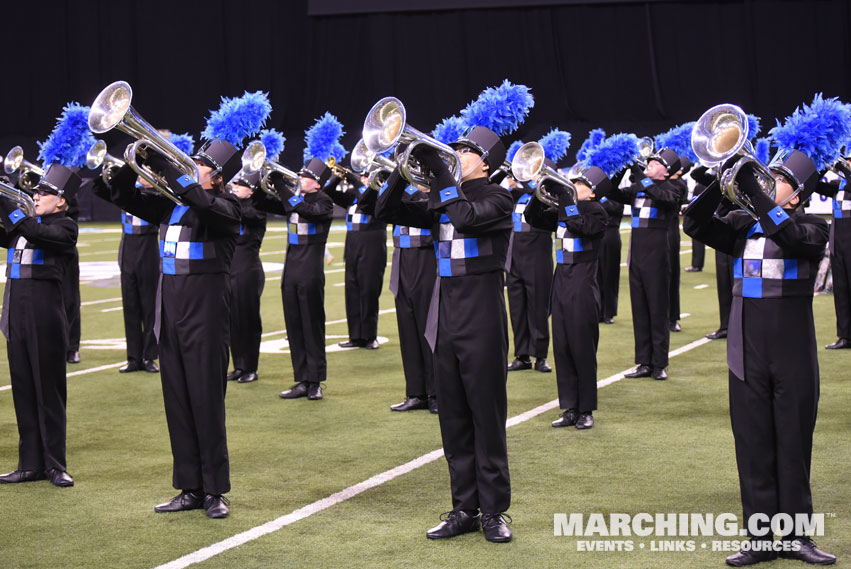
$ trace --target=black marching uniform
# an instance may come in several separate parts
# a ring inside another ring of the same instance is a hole
[[[545,359],[548,354],[550,339],[549,309],[550,291],[553,278],[552,240],[552,230],[536,227],[528,222],[525,213],[532,197],[534,188],[525,186],[510,191],[515,203],[512,217],[513,227],[506,266],[509,309],[514,339],[515,358],[523,359],[533,356],[537,359]]]
[[[553,350],[555,354],[559,403],[562,409],[588,413],[597,409],[597,362],[596,355],[599,338],[599,322],[601,311],[600,295],[597,280],[597,262],[609,215],[598,201],[581,201],[573,205],[573,199],[561,200],[558,208],[547,208],[534,198],[527,210],[527,218],[535,226],[556,233],[556,267],[552,285],[551,304],[552,308]]]
[[[80,359],[79,354],[81,335],[81,307],[80,284],[79,252],[75,245],[72,256],[65,258],[66,265],[63,270],[62,285],[68,331],[68,344],[66,352],[66,362],[71,363],[79,363]],[[68,208],[67,217],[76,223],[80,212],[75,205]]]
[[[362,346],[377,347],[377,335],[379,304],[387,262],[386,233],[386,224],[375,219],[374,214],[374,201],[377,193],[373,191],[367,193],[358,176],[348,175],[349,189],[343,192],[332,189],[327,191],[334,202],[346,210],[346,220],[347,232],[344,252],[345,266],[345,301],[349,340],[353,345]]]
[[[327,373],[324,295],[325,284],[324,261],[324,251],[332,220],[333,202],[327,193],[321,190],[296,196],[292,194],[282,177],[272,174],[272,180],[276,190],[283,197],[276,199],[263,192],[254,192],[252,198],[257,209],[288,216],[288,242],[281,286],[284,313],[295,383],[318,384],[326,380]]]
[[[234,368],[243,372],[238,379],[251,378],[258,370],[259,354],[262,332],[262,323],[260,311],[261,299],[265,284],[265,274],[259,254],[267,226],[266,213],[255,208],[250,198],[239,199],[242,216],[230,270],[231,310],[230,329],[231,351]]]
[[[812,446],[819,394],[819,376],[812,305],[814,282],[828,237],[827,222],[816,216],[782,209],[758,189],[750,194],[759,217],[758,223],[744,211],[735,211],[721,218],[714,214],[722,198],[718,183],[713,183],[686,211],[685,229],[688,234],[714,248],[732,256],[734,269],[733,300],[729,323],[728,351],[730,412],[735,441],[744,517],[761,512],[770,518],[776,514],[813,514],[809,480]]]
[[[379,217],[405,225],[430,229],[435,238],[438,275],[432,297],[426,334],[434,350],[435,372],[443,448],[449,467],[454,511],[500,514],[510,506],[510,486],[506,440],[507,398],[506,394],[508,341],[504,293],[504,268],[512,224],[513,199],[507,190],[481,177],[456,186],[444,164],[441,170],[431,164],[438,173],[433,180],[428,202],[403,201],[405,184],[397,169],[392,173],[379,196],[376,211]]]
[[[8,249],[5,290],[0,328],[6,337],[13,398],[19,434],[19,471],[32,473],[33,479],[43,479],[50,470],[66,472],[66,354],[68,347],[68,330],[63,291],[64,271],[75,258],[78,229],[76,222],[63,212],[29,218],[10,200],[2,197],[0,204],[3,226],[0,232],[0,245]]]
[[[122,236],[119,248],[118,259],[121,276],[121,287],[128,365],[158,359],[158,347],[154,329],[156,313],[156,298],[159,275],[159,229],[157,223],[150,223],[141,218],[122,211]]]
[[[830,349],[851,347],[851,190],[847,185],[847,180],[851,175],[851,171],[844,171],[844,176],[831,183],[821,183],[817,189],[818,192],[833,198],[833,206],[832,210],[833,218],[830,228],[829,248],[831,268],[833,279],[833,292],[836,316],[837,342],[826,346]]]
[[[690,266],[693,270],[702,271],[705,263],[705,244],[697,240],[692,239],[692,261]],[[705,189],[705,185],[696,182],[693,192],[693,198],[697,198]]]
[[[617,314],[622,248],[622,242],[620,234],[620,227],[623,215],[623,203],[603,197],[599,201],[607,214],[606,228],[600,246],[598,261],[598,284],[601,300],[601,319],[606,322],[611,322]]]
[[[406,395],[410,398],[436,398],[433,365],[433,355],[425,336],[429,306],[436,276],[436,263],[431,230],[427,228],[395,225],[393,231],[394,248],[390,280],[390,291],[394,293],[401,354],[406,386]],[[405,200],[427,204],[429,195],[408,185],[405,189]]]
[[[169,165],[165,167],[169,187],[178,192],[185,205],[178,205],[163,196],[136,192],[135,187],[136,174],[125,165],[111,180],[113,201],[123,209],[152,223],[159,223],[161,272],[157,296],[155,331],[159,342],[162,386],[174,464],[173,486],[184,491],[202,491],[206,495],[219,496],[230,491],[229,463],[225,419],[225,397],[230,325],[230,268],[240,224],[240,203],[235,196],[206,191],[188,176],[183,176]]]
[[[680,260],[681,238],[679,220],[679,211],[680,205],[687,203],[688,189],[687,183],[681,177],[675,180],[671,180],[671,184],[678,188],[679,193],[677,205],[673,213],[670,217],[670,223],[668,229],[669,246],[668,250],[670,258],[671,276],[669,283],[669,323],[672,327],[679,321],[681,312],[680,299],[680,282],[681,276],[680,272],[681,266]]]
[[[614,188],[608,197],[619,202],[632,204],[631,235],[628,258],[629,281],[635,340],[635,364],[651,366],[655,370],[662,370],[667,367],[670,336],[669,326],[670,274],[669,236],[670,218],[676,215],[680,197],[680,188],[669,180],[655,180],[645,177],[626,188]]]

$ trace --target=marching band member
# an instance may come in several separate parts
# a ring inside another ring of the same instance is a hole
[[[745,520],[757,514],[766,515],[765,522],[756,526],[766,533],[750,535],[754,542],[774,540],[768,520],[781,513],[792,516],[814,513],[809,480],[813,438],[819,395],[819,376],[812,304],[814,282],[828,238],[828,224],[817,216],[803,213],[803,206],[818,182],[820,174],[838,154],[838,147],[851,132],[851,108],[817,94],[812,104],[796,111],[771,132],[781,151],[769,166],[775,192],[773,197],[763,191],[755,162],[748,162],[735,177],[740,191],[748,199],[758,220],[738,209],[720,219],[715,213],[721,199],[721,186],[715,181],[686,211],[686,233],[733,257],[734,273],[733,300],[729,323],[728,352],[730,408]],[[832,564],[836,557],[819,550],[807,535],[780,536],[794,547],[780,552],[780,556],[816,564]],[[729,566],[744,566],[776,558],[778,553],[769,547],[753,547],[726,558]]]
[[[608,197],[622,203],[630,203],[632,207],[632,233],[630,241],[628,267],[635,342],[635,368],[624,376],[629,378],[650,377],[660,380],[667,379],[668,350],[670,337],[669,322],[670,265],[668,250],[668,230],[671,215],[676,215],[680,197],[680,188],[668,179],[680,169],[679,155],[671,149],[663,148],[649,157],[646,168],[642,171],[638,166],[633,165],[633,184],[625,188],[613,187]]]
[[[508,255],[507,270],[507,283],[509,307],[514,340],[515,358],[508,366],[508,371],[532,369],[530,355],[536,358],[534,369],[540,372],[552,372],[552,367],[546,362],[550,341],[550,289],[553,281],[552,230],[548,227],[536,227],[526,219],[525,212],[531,200],[534,183],[530,181],[526,186],[519,186],[511,190],[515,203],[512,216],[513,226]],[[570,133],[554,129],[538,141],[544,149],[547,165],[553,169],[569,148]],[[515,155],[509,154],[509,162]]]
[[[833,293],[836,317],[837,340],[824,348],[830,350],[851,348],[851,221],[851,189],[846,185],[851,178],[851,167],[843,155],[842,160],[838,160],[834,168],[841,176],[833,183],[819,185],[818,192],[833,198],[833,220],[830,227],[829,251],[834,290]]]
[[[272,110],[265,93],[255,92],[232,99],[224,98],[219,109],[212,112],[202,136],[207,140],[193,158],[201,178],[197,181],[171,164],[161,153],[149,152],[145,163],[166,178],[167,185],[184,205],[178,205],[167,197],[137,192],[134,187],[136,176],[127,164],[110,181],[113,201],[123,209],[150,222],[160,224],[161,272],[155,329],[158,333],[163,394],[174,463],[173,486],[182,492],[170,501],[155,507],[157,514],[204,508],[209,518],[223,518],[229,515],[229,502],[223,497],[230,489],[230,475],[225,422],[225,396],[229,338],[229,271],[239,229],[241,212],[238,198],[224,192],[224,179],[231,179],[240,168],[240,154],[237,148],[246,137],[257,133]]]
[[[65,106],[56,126],[40,150],[46,168],[33,193],[34,217],[21,210],[25,200],[0,199],[0,214],[4,226],[0,230],[0,245],[8,249],[5,290],[0,328],[7,340],[7,353],[19,438],[19,464],[14,471],[0,476],[0,483],[9,484],[48,479],[56,487],[73,487],[74,481],[67,472],[66,453],[66,360],[68,341],[67,316],[63,300],[64,271],[73,259],[79,227],[67,214],[69,201],[74,201],[82,179],[70,168],[84,164],[87,149],[94,142],[85,122],[89,109],[73,102]]]
[[[334,116],[327,112],[306,132],[305,165],[299,172],[297,188],[292,188],[280,172],[271,172],[269,179],[280,199],[271,198],[263,192],[255,192],[253,198],[256,208],[288,216],[288,244],[281,286],[284,314],[294,374],[295,385],[279,394],[283,400],[307,397],[310,401],[323,399],[321,383],[327,379],[324,294],[325,280],[323,258],[333,212],[333,202],[327,193],[320,190],[331,178],[331,170],[325,161],[332,157],[338,160],[346,153],[338,141],[343,133],[342,126]],[[334,177],[334,184],[339,183],[339,178]]]
[[[426,533],[429,539],[449,538],[483,528],[487,541],[506,542],[513,538],[504,516],[511,502],[505,427],[507,412],[506,382],[507,332],[504,293],[504,268],[511,227],[512,199],[508,191],[487,179],[504,161],[506,151],[500,135],[512,132],[534,102],[525,86],[512,86],[507,80],[498,88],[487,89],[461,113],[473,128],[453,144],[460,158],[461,180],[459,185],[435,150],[420,144],[414,155],[432,174],[428,203],[403,201],[405,183],[395,169],[380,193],[376,209],[379,216],[409,226],[429,228],[437,240],[435,244],[438,271],[425,334],[434,352],[440,425],[444,451],[449,467],[453,506],[446,519]]]

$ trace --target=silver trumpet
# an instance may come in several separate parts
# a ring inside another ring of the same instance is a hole
[[[405,107],[400,100],[393,97],[387,97],[378,101],[369,112],[365,120],[362,134],[366,149],[375,154],[381,154],[393,148],[397,149],[395,160],[403,177],[416,186],[428,188],[431,175],[412,155],[413,150],[419,145],[423,144],[436,150],[441,158],[447,165],[457,184],[460,184],[462,174],[460,157],[452,148],[421,132],[407,124]],[[407,145],[401,154],[398,149],[399,145]]]
[[[231,180],[226,183],[225,187],[228,192],[232,192],[233,186],[236,180],[243,176],[252,175],[260,171],[266,161],[266,148],[258,139],[249,143],[242,155],[241,160],[241,169]]]
[[[356,173],[368,176],[368,186],[377,191],[381,187],[396,167],[396,163],[388,158],[379,154],[375,154],[369,150],[362,139],[358,141],[352,152],[350,163],[352,168]]]
[[[776,190],[774,174],[756,157],[753,147],[748,139],[749,128],[746,113],[739,107],[732,104],[721,104],[711,108],[702,115],[693,128],[691,136],[692,148],[702,164],[709,168],[716,168],[719,173],[719,182],[723,193],[734,203],[743,209],[755,219],[759,217],[749,197],[740,191],[736,178],[742,167],[749,163],[753,165],[757,181],[764,192],[773,199]],[[732,167],[722,171],[723,165],[734,158],[739,158]]]
[[[35,205],[31,196],[25,192],[5,183],[0,182],[0,195],[9,199],[16,203],[24,212],[28,217],[35,217]]]
[[[280,199],[279,195],[272,186],[269,179],[270,175],[274,172],[280,173],[295,189],[297,195],[301,193],[300,181],[298,174],[281,165],[277,162],[270,160],[266,160],[261,167],[261,171],[260,186],[262,190],[276,199]]]
[[[102,170],[101,175],[104,181],[108,184],[117,171],[124,165],[123,161],[107,153],[107,144],[102,140],[97,140],[91,147],[86,156],[86,161],[88,169],[95,170],[102,165]]]
[[[196,182],[200,181],[199,169],[192,158],[184,153],[157,132],[155,128],[142,118],[131,105],[132,97],[132,90],[129,84],[123,81],[118,81],[109,85],[100,93],[92,104],[88,119],[89,127],[95,134],[101,134],[115,128],[137,139],[125,149],[124,160],[136,173],[164,196],[177,204],[184,205],[169,186],[166,180],[147,166],[137,162],[136,155],[145,158],[149,152],[157,152],[161,154],[179,170]]]
[[[636,163],[643,168],[646,168],[648,159],[652,156],[655,150],[655,143],[652,137],[644,137],[639,140],[639,154],[636,158]]]
[[[547,192],[543,188],[544,181],[550,180],[567,187],[575,201],[577,193],[574,184],[555,170],[545,164],[545,153],[542,145],[537,142],[529,142],[520,147],[514,157],[511,164],[511,173],[518,182],[527,182],[539,176],[534,192],[537,199],[546,205],[552,207],[558,206],[558,199]]]
[[[4,167],[4,171],[9,174],[19,173],[19,179],[18,183],[21,188],[25,190],[30,190],[35,187],[40,179],[44,174],[43,168],[26,160],[21,146],[14,146],[8,153],[3,161]]]

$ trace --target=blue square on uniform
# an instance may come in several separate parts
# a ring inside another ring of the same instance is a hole
[[[298,234],[294,232],[289,232],[288,235],[288,243],[291,244],[297,244],[299,243],[298,238]]]
[[[162,266],[163,274],[174,275],[175,273],[175,262],[174,258],[162,258]]]
[[[204,259],[203,242],[189,242],[189,259]]]
[[[464,244],[465,258],[478,257],[479,253],[478,248],[478,240],[475,238],[464,238]]]
[[[564,254],[563,250],[557,250],[556,253],[556,261],[559,265],[564,263]]]
[[[798,279],[798,259],[784,259],[784,270],[783,279]]]
[[[187,175],[183,175],[177,179],[178,184],[183,188],[186,188],[191,185],[195,183],[194,179]]]
[[[458,198],[458,192],[457,187],[453,186],[451,187],[447,187],[440,191],[440,199],[442,203],[452,199]]]
[[[437,248],[436,252],[439,259],[449,259],[451,256],[451,247],[452,243],[449,241],[441,241],[435,244]]]
[[[16,279],[20,278],[20,265],[18,264],[12,264],[11,267],[10,278],[12,278]]]
[[[438,261],[439,272],[439,276],[444,277],[448,277],[452,276],[451,259],[447,258],[439,258]]]
[[[410,240],[410,236],[408,235],[401,235],[400,238],[400,247],[403,248],[410,248],[411,246]]]
[[[639,227],[640,219],[637,215],[633,215],[631,219],[631,227],[635,228]]]
[[[649,178],[643,178],[640,183],[644,188],[648,188],[654,184],[653,180]]]
[[[32,259],[32,265],[44,265],[44,250],[40,249],[35,249],[37,250],[33,250]]]
[[[743,278],[742,295],[743,297],[752,298],[762,298],[762,278]]]
[[[733,274],[734,278],[743,278],[743,258],[733,258]]]

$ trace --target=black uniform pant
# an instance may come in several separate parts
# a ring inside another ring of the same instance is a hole
[[[229,281],[227,273],[168,276],[162,278],[161,322],[159,338],[161,375],[166,414],[174,462],[173,484],[176,489],[190,490],[201,489],[207,494],[219,495],[230,491],[229,464],[225,418],[225,395],[228,358],[229,310]]]
[[[733,274],[733,261],[731,256],[716,249],[715,254],[716,280],[717,294],[719,303],[720,329],[725,331],[728,327],[729,319],[732,302]]]
[[[680,297],[680,235],[679,221],[678,217],[674,217],[668,234],[669,242],[670,268],[669,293],[669,321],[672,323],[679,321],[681,312]]]
[[[55,468],[66,471],[66,363],[67,327],[61,287],[59,281],[28,279],[8,279],[6,302],[3,309],[8,311],[8,332],[7,353],[10,369],[12,393],[19,434],[19,469],[37,471]]]
[[[769,518],[776,514],[812,514],[813,510],[809,479],[813,439],[819,395],[819,373],[811,304],[812,298],[745,300],[743,339],[746,380],[742,381],[731,371],[729,375],[730,414],[735,443],[744,519],[756,513],[766,514]],[[755,302],[759,304],[758,310],[753,310]]]
[[[553,281],[552,308],[553,350],[555,355],[559,403],[562,409],[575,409],[581,412],[589,412],[597,409],[597,362],[596,355],[599,338],[600,295],[596,281],[597,273],[597,261],[567,265],[557,264]]]
[[[387,261],[386,229],[366,231],[349,231],[347,235],[344,255],[345,261],[345,303],[349,336],[351,340],[367,342],[375,339],[377,335],[379,304]]]
[[[299,278],[297,267],[293,267],[289,273],[286,266],[282,282],[282,296],[286,328],[295,381],[319,383],[326,380],[327,371],[325,337],[325,323],[324,295],[325,279],[323,273],[321,277],[309,279]]]
[[[506,393],[507,371],[505,363],[508,350],[503,271],[441,279],[439,295],[439,317],[435,353],[435,370],[442,441],[449,468],[454,510],[480,510],[484,513],[498,513],[506,511],[510,504],[510,484],[506,440],[507,398]]]
[[[692,258],[691,267],[702,270],[704,266],[705,260],[705,245],[701,242],[696,240],[692,240]]]
[[[410,396],[435,395],[433,367],[433,354],[425,338],[425,332],[429,306],[436,274],[436,261],[433,247],[398,249],[399,286],[395,299],[396,312],[402,361],[406,384],[406,394]]]
[[[156,294],[159,275],[159,253],[157,235],[123,236],[119,258],[121,273],[121,290],[128,361],[153,360],[158,357],[157,341],[153,330],[156,310]]]
[[[666,229],[633,229],[630,247],[629,274],[630,295],[635,339],[635,363],[649,365],[655,368],[667,368],[670,336],[669,326],[670,258],[668,251],[669,233]]]
[[[613,318],[617,315],[622,244],[619,227],[607,227],[601,242],[601,248],[598,260],[598,284],[600,292],[602,312],[602,318]]]
[[[81,335],[81,308],[80,285],[79,257],[75,247],[73,261],[69,261],[66,267],[66,271],[62,281],[64,305],[68,330],[68,351],[79,351]]]
[[[851,221],[843,220],[838,222],[834,220],[831,236],[833,240],[830,258],[834,292],[834,298],[837,326],[837,337],[851,339],[851,239],[846,234],[850,232],[844,226],[851,225]]]
[[[231,350],[234,368],[245,371],[257,371],[262,331],[262,323],[260,311],[261,298],[265,283],[265,274],[261,263],[254,267],[232,272],[230,276],[231,298],[230,328]]]
[[[552,243],[551,233],[515,233],[512,244],[512,261],[507,276],[508,301],[514,340],[515,356],[533,356],[537,358],[545,358],[548,353],[550,340],[549,311],[550,288],[553,276]]]

